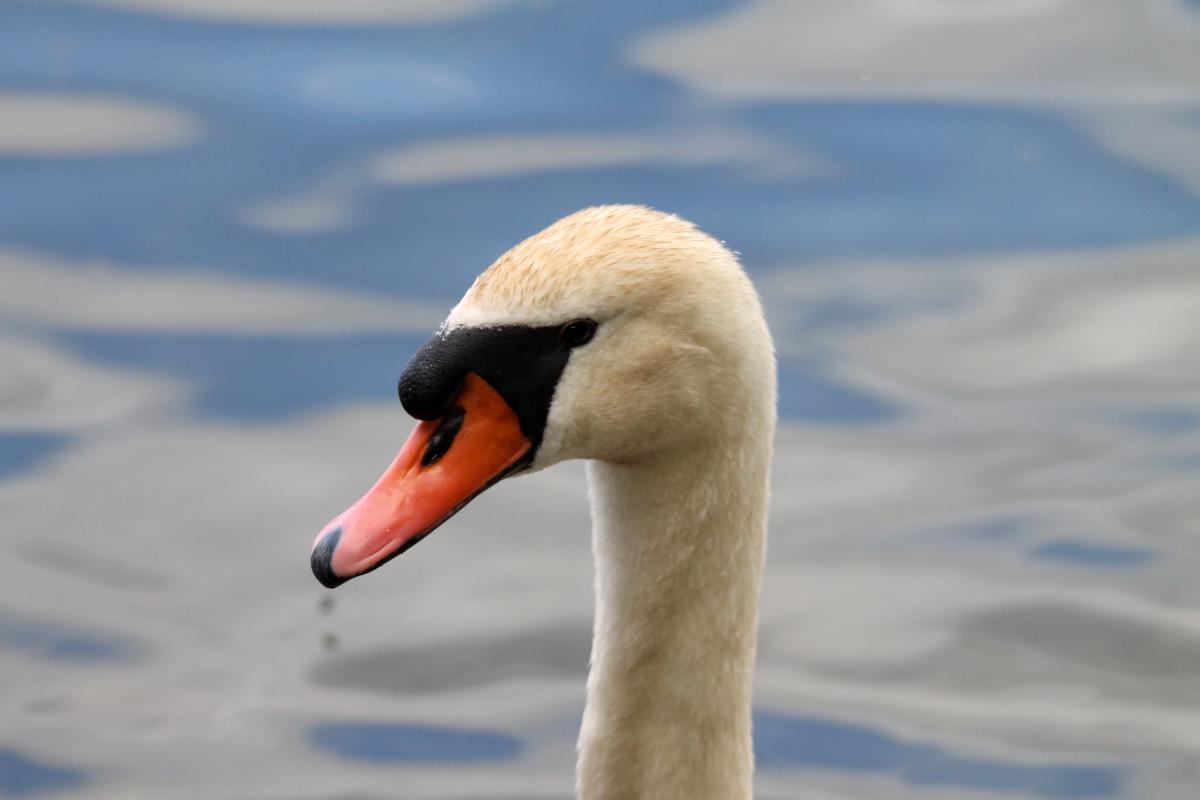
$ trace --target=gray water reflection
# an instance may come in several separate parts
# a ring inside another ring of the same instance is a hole
[[[0,13],[0,524],[7,557],[0,601],[0,796],[209,797],[561,798],[569,795],[591,620],[586,491],[578,464],[505,483],[395,565],[327,596],[307,573],[308,536],[378,475],[410,427],[393,399],[398,369],[477,272],[507,246],[565,213],[598,202],[646,202],[690,216],[738,249],[764,295],[780,354],[781,411],[757,694],[759,798],[1192,798],[1200,781],[1200,545],[1200,81],[1200,12],[1184,0],[1031,0],[1009,3],[547,3],[464,0],[445,3],[111,0],[6,3]]]

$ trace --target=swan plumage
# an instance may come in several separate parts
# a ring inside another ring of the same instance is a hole
[[[751,694],[758,595],[765,549],[768,477],[775,420],[775,368],[772,344],[755,289],[730,250],[688,221],[641,206],[599,206],[566,217],[512,248],[481,274],[406,371],[399,387],[406,409],[423,420],[381,482],[319,534],[313,553],[313,569],[328,586],[372,569],[427,534],[477,493],[501,478],[571,459],[586,459],[593,524],[596,612],[587,700],[578,746],[577,792],[585,800],[748,798],[752,794]]]

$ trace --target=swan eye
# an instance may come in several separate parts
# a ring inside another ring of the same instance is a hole
[[[597,328],[597,323],[590,319],[579,319],[566,324],[560,329],[560,339],[571,348],[583,345],[591,340]]]

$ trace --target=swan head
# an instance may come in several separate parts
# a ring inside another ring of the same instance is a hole
[[[752,428],[756,420],[774,417],[774,358],[757,295],[732,253],[686,220],[639,206],[602,206],[570,215],[512,248],[481,274],[441,327],[413,357],[399,380],[398,392],[405,410],[420,421],[389,469],[368,493],[324,528],[314,544],[311,565],[320,582],[331,587],[373,569],[415,544],[479,493],[505,477],[577,458],[629,464],[694,450],[701,457],[712,457],[713,446],[731,436],[770,435]]]

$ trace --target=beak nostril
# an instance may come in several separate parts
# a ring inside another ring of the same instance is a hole
[[[465,410],[458,406],[453,406],[447,413],[438,427],[430,437],[421,460],[422,466],[428,466],[437,462],[449,449],[463,425],[465,418]]]

